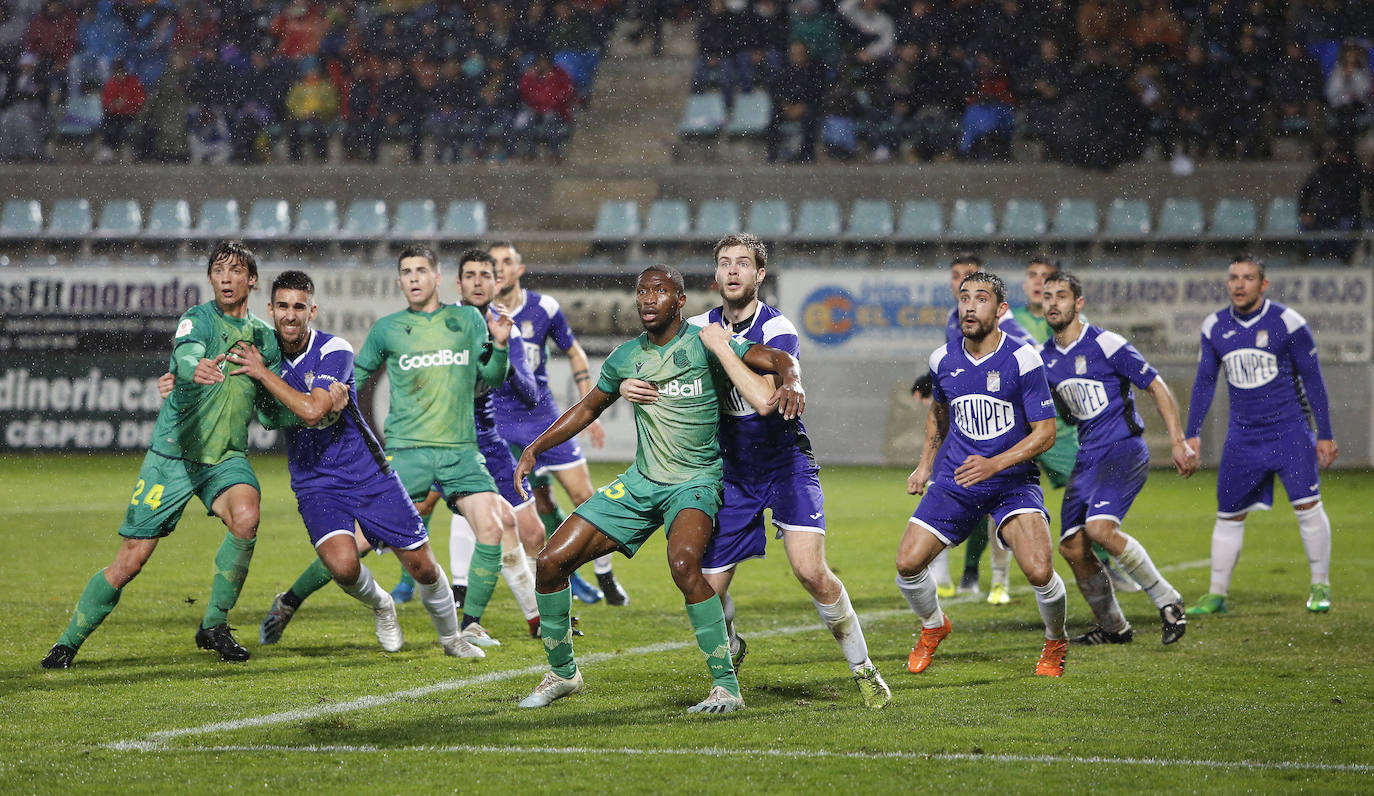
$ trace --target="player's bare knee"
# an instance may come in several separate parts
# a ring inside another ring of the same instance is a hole
[[[413,563],[407,568],[412,577],[418,582],[424,585],[431,585],[437,581],[439,577],[439,570],[436,561],[431,557]]]
[[[1053,575],[1053,568],[1049,563],[1033,562],[1022,566],[1023,573],[1026,577],[1028,582],[1034,587],[1038,587],[1043,586],[1049,582]]]
[[[1294,506],[1294,510],[1299,512],[1303,511],[1307,511],[1320,505],[1320,500],[1313,500],[1309,502]],[[1242,517],[1232,519],[1243,519],[1243,515]]]
[[[350,560],[344,559],[339,561],[326,562],[332,576],[336,582],[343,586],[351,586],[356,584],[361,574],[361,563],[356,559]]]
[[[838,589],[833,589],[835,578],[824,562],[811,562],[793,567],[793,573],[802,587],[813,596],[822,596],[827,593]]]

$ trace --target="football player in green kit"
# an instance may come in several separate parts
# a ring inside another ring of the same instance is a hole
[[[633,406],[638,443],[635,463],[617,479],[600,489],[559,526],[537,558],[536,594],[541,618],[541,634],[551,669],[520,707],[538,708],[581,690],[583,681],[572,655],[569,575],[582,564],[617,550],[631,557],[661,525],[667,528],[667,552],[672,578],[686,599],[686,610],[714,683],[706,699],[688,710],[693,713],[726,713],[745,707],[730,657],[721,601],[701,572],[701,560],[722,501],[722,465],[717,435],[721,402],[732,384],[760,415],[781,410],[787,418],[800,415],[804,404],[796,360],[785,352],[733,337],[718,325],[699,328],[685,322],[680,313],[687,297],[681,274],[669,266],[653,265],[639,274],[635,300],[644,333],[614,350],[603,365],[598,384],[525,449],[514,473],[517,486],[534,469],[536,455],[580,433],[619,397],[620,382],[630,377],[649,381],[658,388],[659,401]],[[773,379],[755,371],[781,374],[783,386],[775,392]]]
[[[248,298],[259,278],[254,253],[237,241],[219,243],[208,256],[207,275],[215,298],[190,309],[178,320],[170,362],[176,385],[158,415],[151,440],[118,532],[123,539],[112,563],[89,579],[66,630],[40,663],[44,669],[69,669],[78,649],[115,607],[125,586],[140,572],[162,537],[170,535],[194,495],[229,529],[214,559],[214,574],[205,616],[194,638],[199,647],[217,652],[224,661],[246,661],[251,655],[231,635],[227,613],[235,605],[247,575],[259,524],[260,486],[246,458],[249,421],[254,417],[259,388],[255,380],[225,375],[225,359],[239,341],[256,346],[269,366],[276,367],[281,356],[272,326],[247,311]]]

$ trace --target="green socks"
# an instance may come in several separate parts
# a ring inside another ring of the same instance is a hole
[[[227,624],[229,611],[236,603],[247,575],[256,539],[242,540],[227,532],[214,561],[214,572],[211,591],[202,627],[206,628]]]
[[[555,506],[554,511],[550,513],[539,513],[539,517],[544,525],[546,534],[546,539],[552,536],[557,529],[566,518],[566,516],[560,507]]]
[[[573,650],[570,613],[571,609],[571,588],[565,588],[560,591],[549,594],[535,592],[536,602],[539,610],[541,636],[551,670],[560,677],[571,678],[578,670],[573,658]],[[729,665],[728,646],[725,663]],[[719,602],[716,608],[719,614]],[[723,633],[723,618],[721,622]]]
[[[296,597],[298,601],[302,601],[331,581],[332,577],[322,560],[317,557],[312,562],[297,578],[290,588],[290,593]]]
[[[77,650],[89,636],[103,621],[118,603],[122,592],[108,583],[102,568],[89,580],[78,602],[69,624],[57,642]]]
[[[708,600],[695,604],[686,604],[686,610],[697,639],[699,647],[705,656],[714,684],[723,687],[736,697],[740,695],[739,684],[731,660],[728,639],[721,602],[718,595],[713,594]]]
[[[500,544],[485,544],[477,541],[472,555],[469,573],[468,589],[463,604],[464,626],[480,620],[495,589],[501,570],[501,557],[502,549]]]

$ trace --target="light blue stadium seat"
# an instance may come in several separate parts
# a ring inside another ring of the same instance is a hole
[[[488,230],[488,218],[485,202],[480,200],[456,200],[450,202],[446,210],[441,229],[441,236],[450,239],[475,241],[485,236]]]
[[[801,203],[792,236],[793,240],[800,240],[818,242],[833,241],[839,238],[842,227],[842,215],[838,202],[831,200],[806,200]]]
[[[651,204],[645,219],[642,235],[645,239],[667,240],[684,238],[690,230],[690,215],[687,202],[680,200],[656,200]]]
[[[698,238],[714,241],[726,235],[738,233],[741,229],[740,212],[738,203],[731,200],[708,200],[702,204],[698,211],[694,233]]]
[[[709,92],[702,94],[692,94],[688,96],[681,121],[678,128],[679,135],[684,136],[708,137],[718,135],[726,123],[726,109],[723,97],[719,92]]]
[[[349,204],[342,227],[342,237],[361,240],[385,238],[389,224],[386,203],[380,200],[368,199],[357,199]]]
[[[1152,231],[1149,205],[1145,200],[1117,198],[1113,200],[1109,206],[1104,236],[1113,240],[1134,240],[1148,236]]]
[[[59,200],[53,204],[48,223],[47,236],[51,238],[69,238],[82,237],[90,234],[93,227],[90,203],[84,198],[74,200]]]
[[[26,199],[12,199],[5,202],[2,216],[0,216],[0,238],[36,238],[42,233],[42,213],[39,201]]]
[[[947,235],[952,238],[964,240],[983,240],[989,238],[994,234],[996,226],[994,210],[991,201],[959,199],[954,204]]]
[[[288,204],[285,200],[269,199],[260,199],[254,201],[250,208],[247,222],[244,229],[245,237],[252,239],[278,238],[287,235],[291,228],[290,216]]]
[[[436,206],[433,200],[424,199],[422,200],[406,200],[398,203],[391,233],[392,237],[400,239],[427,239],[435,236],[438,229]]]
[[[1005,205],[999,235],[1004,238],[1025,240],[1044,236],[1048,228],[1047,214],[1043,202],[1033,199],[1009,199]]]
[[[852,240],[882,242],[893,236],[895,229],[892,206],[889,202],[880,200],[856,200],[851,207],[846,233],[846,237]]]
[[[204,200],[201,205],[199,222],[194,235],[204,238],[227,238],[236,237],[240,234],[241,224],[239,207],[236,200],[228,199]]]
[[[1296,237],[1300,234],[1298,216],[1298,207],[1295,199],[1288,197],[1274,197],[1269,203],[1263,230],[1263,237],[1280,239]]]
[[[1067,240],[1088,240],[1096,237],[1100,228],[1097,203],[1091,199],[1060,199],[1055,214],[1053,232],[1056,237]]]
[[[339,233],[337,203],[333,200],[306,200],[298,206],[293,236],[297,238],[310,239],[333,238]]]
[[[640,227],[637,204],[632,201],[605,201],[600,205],[592,237],[598,241],[615,242],[624,242],[639,235]]]
[[[191,216],[189,204],[186,200],[155,200],[150,211],[144,233],[148,237],[167,239],[179,239],[188,236],[191,231]]]
[[[102,237],[115,238],[137,237],[142,231],[142,213],[139,204],[133,200],[109,200],[103,205],[96,228],[96,234]]]
[[[914,242],[939,240],[944,235],[944,221],[943,212],[938,202],[929,200],[908,200],[903,203],[897,226],[897,236],[901,239]]]
[[[1211,224],[1208,229],[1207,237],[1216,240],[1245,240],[1254,238],[1258,229],[1257,213],[1253,201],[1246,199],[1235,199],[1225,198],[1217,201],[1213,208]]]
[[[1201,236],[1205,225],[1201,204],[1196,199],[1165,198],[1159,216],[1158,237],[1167,240],[1193,240]]]
[[[788,202],[781,200],[762,200],[751,202],[746,230],[768,241],[790,237],[792,230],[792,224]]]
[[[771,120],[772,108],[769,93],[759,90],[736,95],[733,107],[725,131],[728,136],[760,136],[766,131]]]

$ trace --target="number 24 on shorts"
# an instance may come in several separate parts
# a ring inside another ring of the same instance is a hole
[[[626,492],[624,484],[617,480],[599,490],[610,499],[617,500],[624,496]]]
[[[155,511],[160,507],[162,497],[164,489],[163,484],[154,484],[143,497],[143,503]],[[135,489],[131,497],[130,505],[138,505],[140,496],[143,492],[146,486],[145,479],[139,479],[136,484]]]

